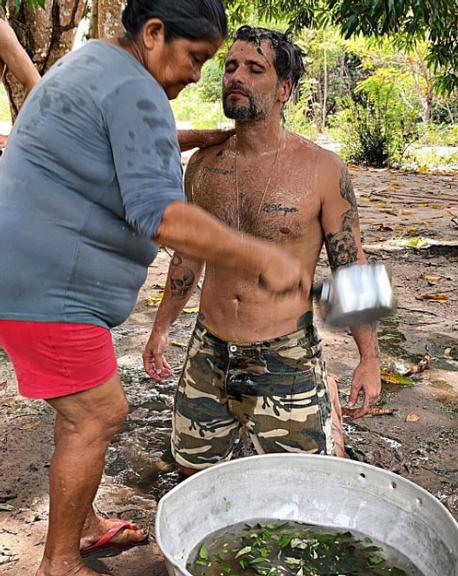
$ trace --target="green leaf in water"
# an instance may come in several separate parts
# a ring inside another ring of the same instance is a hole
[[[372,567],[378,567],[382,566],[385,562],[385,560],[380,555],[376,554],[371,554],[369,558],[369,565]]]
[[[249,560],[249,564],[252,565],[260,564],[269,560],[267,557],[263,556],[255,558],[253,560]]]
[[[244,555],[247,554],[252,551],[252,547],[250,546],[246,546],[239,550],[235,556],[236,559],[240,558],[239,557]]]
[[[395,567],[390,570],[390,576],[408,576],[408,574],[403,570],[397,567]]]
[[[292,557],[288,557],[284,558],[285,563],[289,565],[300,565],[301,563],[301,559]]]
[[[280,538],[278,542],[280,549],[282,549],[288,546],[293,538],[291,535],[287,534],[283,534]]]
[[[382,552],[383,550],[383,549],[377,546],[369,546],[365,548],[366,553],[367,552]]]
[[[202,545],[199,550],[199,557],[198,555],[199,560],[204,561],[208,561],[208,551],[205,545]]]

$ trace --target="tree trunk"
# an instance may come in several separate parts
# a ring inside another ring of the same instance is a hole
[[[95,38],[112,39],[123,35],[122,16],[122,12],[126,3],[125,0],[92,0],[92,5],[91,20],[89,28],[89,38]]]
[[[87,36],[88,39],[96,39],[99,37],[98,32],[99,8],[99,4],[98,0],[91,0],[91,9],[89,25]]]
[[[320,132],[324,133],[326,127],[327,115],[328,88],[328,69],[327,56],[326,35],[324,30],[323,33],[323,89],[322,108],[321,115]]]
[[[428,90],[423,100],[422,121],[425,126],[429,126],[431,121],[432,109],[434,98],[433,94]]]
[[[77,28],[84,14],[87,0],[47,0],[45,9],[37,7],[35,12],[28,7],[26,2],[22,2],[19,10],[15,12],[13,5],[9,6],[11,15],[9,22],[41,75],[45,73],[54,63],[72,48]],[[9,98],[12,120],[14,121],[25,98],[25,90],[11,74],[7,73],[4,79],[4,84]],[[9,1],[14,4],[13,0]]]

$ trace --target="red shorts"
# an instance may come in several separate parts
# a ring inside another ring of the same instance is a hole
[[[110,330],[88,324],[0,320],[0,347],[4,348],[12,362],[16,373],[20,394],[27,397],[46,399],[64,396],[83,391],[104,383],[113,377],[117,370],[117,365]]]

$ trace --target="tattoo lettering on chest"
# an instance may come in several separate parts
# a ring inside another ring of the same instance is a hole
[[[268,213],[282,213],[284,217],[288,214],[293,213],[297,213],[298,209],[294,207],[286,206],[280,203],[279,204],[267,203],[262,206],[262,211]]]
[[[234,175],[234,173],[235,173],[233,169],[226,169],[209,166],[207,166],[203,169],[205,173],[214,174],[224,176]]]
[[[183,265],[183,261],[182,257],[175,253],[171,263],[170,280],[171,295],[173,299],[186,299],[194,284],[195,278],[195,273],[189,268]]]
[[[334,270],[341,266],[344,266],[356,262],[358,252],[352,227],[359,226],[359,220],[356,199],[348,170],[344,167],[341,173],[340,194],[352,206],[342,216],[342,221],[340,230],[335,233],[327,233],[325,240],[330,266]]]

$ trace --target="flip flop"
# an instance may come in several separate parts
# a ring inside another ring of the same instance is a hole
[[[147,542],[149,536],[146,535],[144,540],[139,542],[121,543],[111,542],[112,538],[116,536],[123,529],[133,530],[134,529],[131,522],[113,519],[117,523],[109,530],[97,541],[95,543],[80,549],[80,553],[82,557],[86,557],[90,555],[105,556],[118,554],[123,551],[132,547],[148,543]],[[99,576],[108,576],[110,575],[102,574]]]

